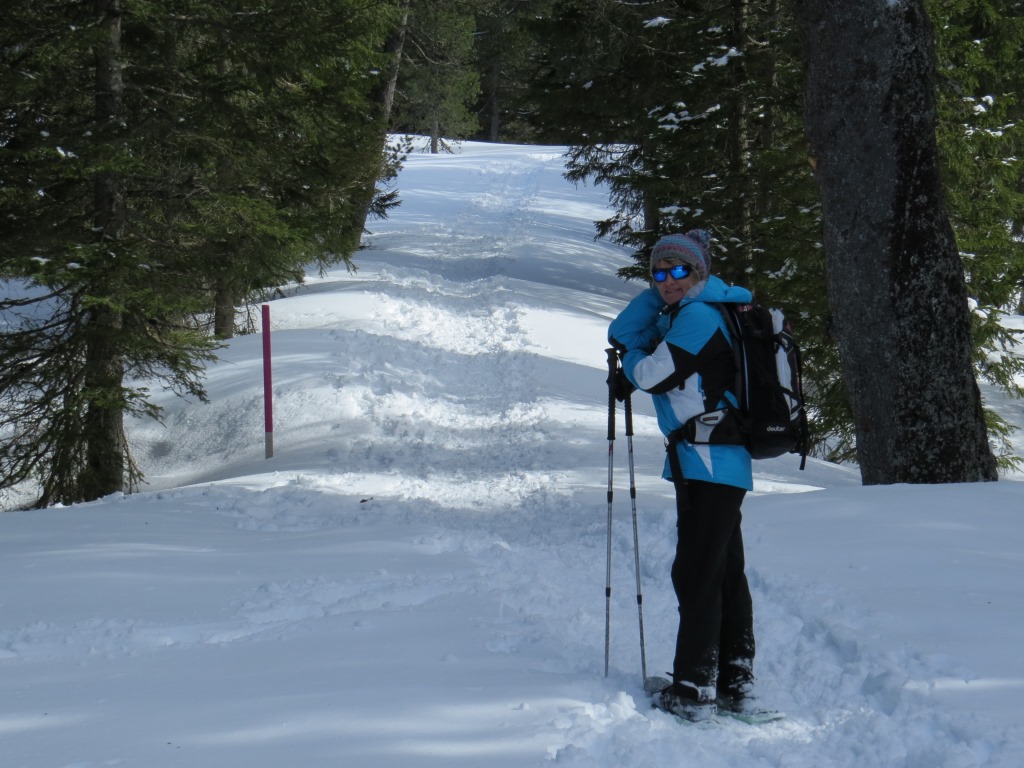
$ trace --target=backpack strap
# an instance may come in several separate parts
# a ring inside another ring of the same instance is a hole
[[[728,335],[733,357],[734,373],[732,385],[722,383],[714,389],[705,389],[705,402],[711,404],[712,410],[693,416],[677,431],[681,433],[676,440],[685,439],[692,444],[745,444],[749,429],[746,416],[745,389],[743,385],[746,368],[739,327],[731,312],[725,304],[717,302],[707,302],[711,306],[715,307],[721,315]],[[732,392],[738,407],[732,405],[726,396],[726,392]],[[724,401],[724,406],[717,406]]]
[[[747,405],[744,401],[746,388],[744,386],[744,380],[746,368],[743,352],[741,334],[735,318],[727,306],[722,303],[714,303],[724,321],[730,340],[733,356],[735,373],[733,385],[731,390],[736,399],[741,413],[746,410]],[[730,391],[727,387],[717,398],[716,403],[724,399],[725,391]]]
[[[680,486],[686,482],[681,466],[678,454],[678,445],[685,437],[685,433],[688,426],[684,424],[669,434],[666,441],[666,447],[671,473],[671,478],[678,491]]]

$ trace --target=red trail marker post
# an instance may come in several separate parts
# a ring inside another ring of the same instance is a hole
[[[265,440],[265,456],[268,460],[274,456],[273,434],[273,404],[272,381],[271,350],[270,306],[263,303],[262,308],[263,365],[264,394]]]

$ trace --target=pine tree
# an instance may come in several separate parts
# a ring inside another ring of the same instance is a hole
[[[476,109],[480,125],[478,137],[489,142],[510,141],[522,143],[537,142],[540,138],[528,118],[535,111],[530,95],[530,79],[534,59],[540,48],[530,30],[531,20],[547,14],[552,0],[485,0],[477,13],[476,55],[477,67],[480,74],[481,94]]]
[[[185,205],[177,210],[199,262],[209,268],[208,289],[216,298],[218,336],[232,335],[235,306],[250,292],[301,278],[306,265],[347,262],[361,239],[366,187],[381,173],[380,158],[386,135],[380,130],[373,89],[386,58],[381,48],[392,21],[393,6],[371,9],[353,0],[310,0],[293,4],[275,0],[255,6],[245,0],[192,7],[190,16],[170,16],[158,26],[173,35],[174,57],[160,74],[160,82],[179,82],[181,98],[174,106],[179,122],[159,150],[184,161]]]
[[[139,479],[123,430],[124,414],[160,415],[146,397],[153,384],[202,399],[201,364],[213,354],[214,342],[189,321],[218,291],[233,299],[246,291],[300,277],[305,264],[347,260],[360,239],[353,222],[365,180],[378,173],[382,139],[368,107],[388,17],[356,0],[322,0],[206,3],[201,0],[95,0],[94,4],[16,2],[8,10],[0,37],[5,76],[0,81],[0,147],[0,213],[5,223],[5,251],[0,273],[10,287],[0,305],[0,352],[8,363],[0,377],[0,489],[36,483],[39,505],[87,500],[133,486]]]
[[[208,340],[184,326],[181,319],[199,307],[180,292],[179,281],[188,273],[182,260],[161,261],[151,248],[153,235],[137,212],[153,201],[145,180],[160,174],[139,153],[141,134],[126,72],[125,9],[118,0],[99,0],[93,5],[20,3],[10,10],[0,50],[5,59],[2,102],[8,105],[3,124],[2,198],[6,254],[1,274],[13,279],[8,297],[0,301],[0,353],[7,363],[0,378],[3,443],[0,447],[0,487],[8,488],[32,479],[38,483],[40,505],[91,499],[131,486],[138,478],[124,435],[123,418],[126,413],[155,414],[138,379],[154,379],[179,392],[202,396],[197,373],[212,349]]]
[[[973,310],[975,367],[981,378],[1019,398],[1024,392],[1017,377],[1024,372],[1024,360],[1010,351],[1021,336],[1001,323],[1004,311],[1019,311],[1024,275],[1024,134],[1019,127],[1024,116],[1024,75],[1018,65],[1024,53],[1024,7],[1009,0],[936,0],[927,4],[935,22],[938,62],[939,145],[950,216],[964,264]],[[990,409],[987,413],[990,436],[1001,442],[1001,465],[1012,466],[1022,461],[1013,457],[1008,437],[1013,427]]]
[[[558,3],[553,16],[534,25],[547,53],[536,76],[540,109],[538,118],[549,140],[570,145],[570,180],[595,180],[608,186],[616,215],[597,224],[597,234],[634,248],[634,263],[619,270],[624,277],[646,280],[649,248],[660,235],[701,226],[714,232],[714,270],[728,281],[750,286],[759,302],[780,306],[796,320],[805,355],[805,378],[812,403],[814,440],[834,458],[849,454],[848,415],[840,379],[824,285],[824,261],[820,243],[820,208],[804,135],[801,108],[801,64],[794,23],[786,5],[770,0],[753,3],[586,3],[567,1]]]
[[[389,142],[393,109],[407,32],[411,0],[394,0],[394,18],[382,47],[383,64],[373,89],[372,102],[372,114],[381,147],[378,172],[364,180],[361,195],[364,203],[357,209],[353,227],[356,231],[363,233],[370,218],[386,218],[390,209],[399,204],[397,189],[390,188],[408,152],[408,148],[404,141]]]
[[[759,273],[775,274],[792,260],[792,253],[813,243],[815,197],[799,115],[799,67],[791,23],[775,3],[687,4],[666,2],[638,4],[562,2],[546,25],[548,58],[537,75],[544,125],[558,121],[546,138],[571,145],[570,179],[593,179],[609,185],[618,215],[600,224],[599,233],[636,248],[636,268],[624,270],[624,275],[645,278],[647,249],[661,234],[703,224],[718,231],[722,248],[717,268],[729,279],[748,281]],[[778,243],[770,265],[765,263],[764,242]]]
[[[479,124],[471,108],[480,93],[480,76],[474,64],[475,4],[472,0],[412,0],[402,65],[400,71],[393,123],[399,131],[430,136],[431,151],[436,153],[440,150],[443,137],[458,139],[475,134]]]

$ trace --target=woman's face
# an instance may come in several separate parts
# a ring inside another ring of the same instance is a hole
[[[666,270],[666,279],[662,282],[654,282],[665,304],[673,305],[683,298],[698,281],[698,274],[692,268],[687,275],[680,279],[674,278],[671,273],[671,265],[663,259],[654,264],[652,271]]]

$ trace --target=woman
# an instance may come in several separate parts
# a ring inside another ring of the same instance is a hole
[[[728,285],[710,274],[709,234],[703,229],[662,237],[652,249],[650,261],[654,286],[639,294],[609,326],[609,339],[622,353],[623,371],[633,385],[652,394],[660,428],[669,439],[669,455],[664,476],[675,483],[678,533],[676,555],[671,574],[680,614],[672,683],[654,695],[655,705],[691,721],[712,717],[719,708],[742,713],[752,708],[754,641],[751,597],[744,570],[744,551],[741,530],[741,505],[746,492],[752,488],[751,457],[735,432],[729,436],[731,420],[723,417],[736,402],[733,392],[735,372],[730,338],[720,311],[713,303],[751,303],[750,291]]]

